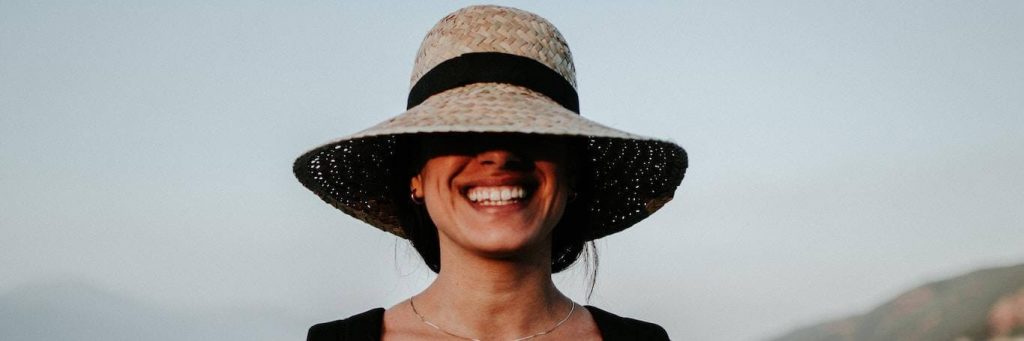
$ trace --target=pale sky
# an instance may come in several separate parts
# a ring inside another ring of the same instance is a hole
[[[663,325],[675,340],[758,340],[799,326],[863,311],[917,285],[980,268],[1024,262],[1024,66],[1024,1],[1001,1],[856,1],[692,2],[502,1],[498,3],[534,12],[552,21],[566,38],[576,60],[582,114],[588,118],[635,133],[675,140],[690,153],[690,169],[673,202],[638,226],[599,241],[600,273],[590,305]],[[432,278],[411,247],[324,204],[293,179],[290,163],[306,149],[375,124],[403,111],[413,57],[424,34],[441,17],[472,2],[262,2],[40,3],[1,1],[0,18],[0,339],[157,340],[230,339],[303,340],[307,326],[395,303],[422,289]],[[583,270],[557,276],[560,287],[585,304]]]

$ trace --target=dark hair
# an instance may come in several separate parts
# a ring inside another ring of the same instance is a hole
[[[586,240],[590,224],[587,207],[582,204],[588,202],[590,179],[584,175],[590,174],[589,170],[590,166],[586,151],[586,139],[566,137],[565,142],[569,145],[570,171],[576,175],[576,198],[568,203],[560,220],[554,228],[552,234],[551,268],[553,273],[557,273],[571,266],[583,255],[586,260],[592,260],[593,268],[588,264],[587,269],[590,273],[590,291],[596,281],[597,261],[596,247],[592,241]],[[404,165],[395,165],[404,171],[396,172],[399,183],[393,184],[395,200],[401,213],[399,219],[402,231],[430,269],[436,273],[440,271],[440,253],[437,227],[429,217],[425,205],[414,204],[409,197],[408,186],[409,179],[419,173],[426,161],[425,157],[417,152],[421,140],[413,136],[406,136],[398,142],[404,155],[397,155],[397,160],[406,160]]]

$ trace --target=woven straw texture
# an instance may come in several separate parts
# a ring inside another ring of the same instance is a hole
[[[575,71],[568,45],[558,30],[550,23],[538,15],[517,9],[497,6],[471,6],[454,12],[446,16],[428,32],[418,51],[410,83],[410,88],[427,72],[440,63],[463,54],[473,52],[497,52],[523,56],[541,62],[561,75],[576,88]]]
[[[407,213],[410,204],[408,196],[407,160],[418,147],[414,136],[433,133],[510,133],[559,135],[582,140],[586,155],[588,174],[578,174],[586,185],[577,204],[586,205],[588,214],[588,239],[596,239],[622,230],[649,216],[670,200],[683,177],[687,166],[686,152],[674,143],[631,134],[590,121],[563,107],[541,94],[519,86],[494,83],[477,83],[441,92],[403,113],[370,128],[314,148],[297,159],[293,169],[299,181],[326,202],[354,217],[385,231],[404,237],[398,216]],[[542,62],[576,86],[571,54],[563,38],[551,24],[537,15],[516,9],[494,6],[474,6],[459,10],[445,17],[428,33],[420,48],[412,76],[413,84],[431,68],[448,59],[470,52],[499,52],[519,55]]]

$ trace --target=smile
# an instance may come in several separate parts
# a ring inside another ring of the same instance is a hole
[[[471,202],[484,206],[500,206],[514,204],[525,198],[527,193],[524,187],[518,186],[479,186],[468,189],[466,195]]]

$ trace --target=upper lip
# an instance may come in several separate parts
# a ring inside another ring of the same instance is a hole
[[[537,185],[537,181],[530,176],[511,174],[503,174],[467,181],[459,186],[459,190],[464,196],[468,191],[470,189],[476,187],[499,186],[521,186],[528,190],[532,189]]]

